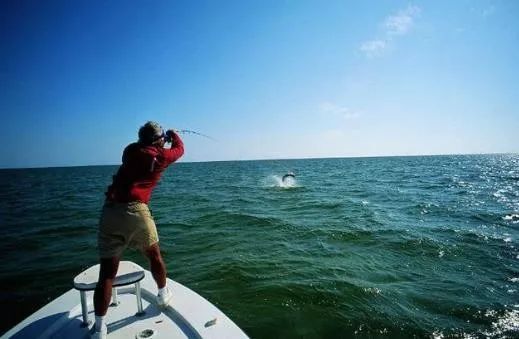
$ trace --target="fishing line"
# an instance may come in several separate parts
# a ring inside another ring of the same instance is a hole
[[[186,129],[183,129],[179,130],[173,130],[177,133],[184,134],[193,134],[197,135],[210,139],[214,141],[217,141],[214,138],[196,131]]]

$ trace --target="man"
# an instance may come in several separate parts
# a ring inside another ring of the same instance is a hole
[[[139,141],[128,145],[123,152],[122,163],[106,193],[106,199],[100,220],[98,238],[98,244],[100,260],[100,268],[99,279],[94,293],[95,325],[94,338],[105,338],[107,334],[107,328],[104,319],[111,299],[113,281],[116,276],[120,260],[124,250],[128,246],[139,249],[149,259],[150,269],[159,289],[157,303],[162,306],[166,306],[173,295],[166,285],[166,269],[160,251],[156,226],[147,204],[150,200],[152,191],[157,184],[164,170],[183,155],[184,151],[183,142],[173,130],[169,130],[165,133],[159,124],[150,121],[139,129]],[[171,142],[171,148],[164,148],[166,142]]]

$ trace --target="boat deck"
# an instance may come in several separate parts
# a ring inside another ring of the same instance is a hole
[[[154,336],[145,336],[141,338],[247,338],[244,332],[217,308],[205,299],[191,290],[168,278],[168,285],[173,293],[173,299],[168,307],[162,308],[156,305],[156,298],[157,288],[150,272],[145,270],[145,277],[141,283],[141,297],[144,315],[137,315],[138,310],[134,285],[117,288],[119,305],[109,307],[106,317],[109,338],[115,339],[138,338],[141,331],[154,330]],[[4,338],[89,338],[94,323],[93,300],[93,291],[86,292],[89,322],[88,327],[83,324],[79,291],[71,289],[30,316],[1,337]]]

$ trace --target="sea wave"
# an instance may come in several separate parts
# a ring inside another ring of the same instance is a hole
[[[510,306],[518,294],[517,278],[519,203],[519,192],[516,179],[519,157],[512,155],[403,157],[379,158],[291,160],[214,163],[179,163],[164,174],[150,205],[158,227],[162,252],[170,276],[198,292],[221,309],[253,338],[336,337],[338,332],[345,337],[511,337],[517,336],[517,306]],[[4,317],[2,326],[4,330],[70,288],[70,279],[85,267],[97,262],[96,227],[105,189],[117,166],[79,168],[0,171],[0,243],[2,302],[10,305],[14,318]],[[281,187],[277,179],[289,169],[298,173],[295,187]],[[128,251],[124,257],[146,266],[147,262],[138,252]],[[41,288],[40,280],[49,282]]]

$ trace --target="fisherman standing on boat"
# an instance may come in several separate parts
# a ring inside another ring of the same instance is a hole
[[[99,279],[94,294],[94,304],[96,320],[93,338],[105,338],[107,334],[107,328],[104,320],[112,295],[112,285],[117,273],[120,260],[124,250],[129,246],[140,250],[149,259],[151,272],[158,287],[157,303],[161,306],[167,305],[171,299],[172,293],[166,285],[166,268],[160,252],[158,235],[155,223],[148,206],[152,191],[157,184],[164,170],[183,155],[184,151],[183,142],[174,130],[165,131],[155,122],[148,122],[139,129],[139,141],[128,145],[123,152],[122,163],[106,193],[106,200],[102,212],[99,225],[98,242],[100,265]],[[171,142],[171,148],[164,148],[166,142]]]

